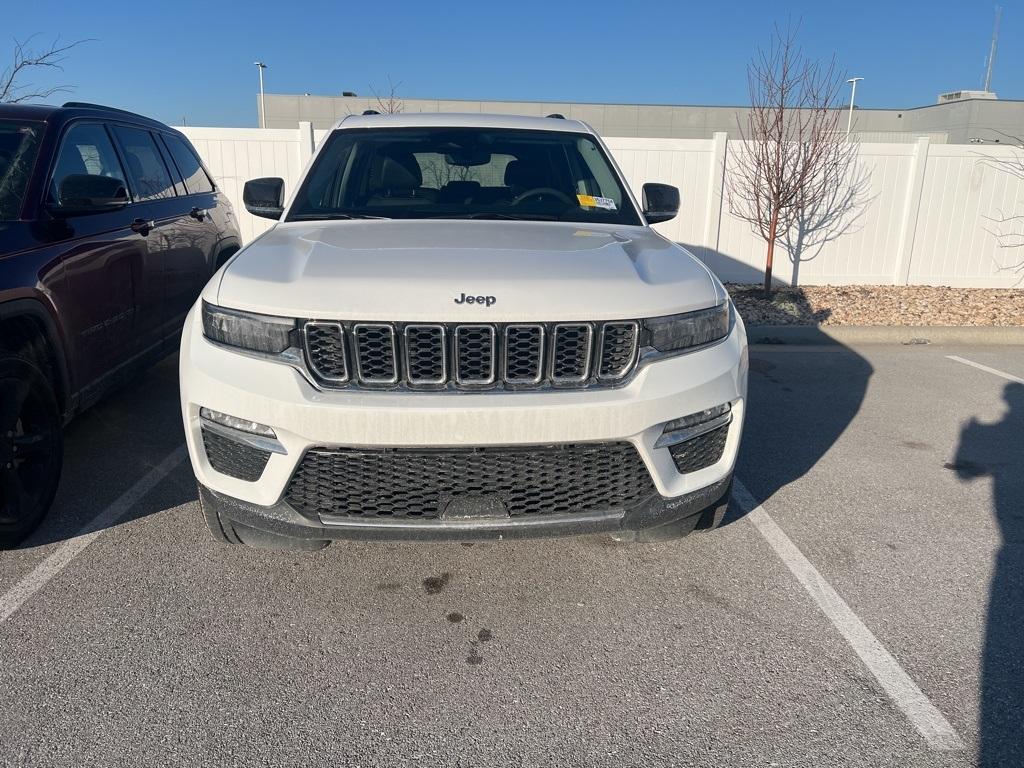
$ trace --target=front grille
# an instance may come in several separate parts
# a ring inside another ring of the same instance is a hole
[[[628,442],[515,448],[439,449],[312,449],[306,453],[290,482],[285,497],[288,503],[304,515],[322,518],[440,518],[450,503],[485,498],[498,502],[510,516],[568,514],[609,511],[635,506],[656,492],[650,476],[636,449]]]
[[[212,468],[219,473],[245,481],[254,482],[260,478],[270,457],[270,453],[235,441],[210,429],[202,428],[202,437],[207,458]]]
[[[723,454],[729,429],[729,423],[711,431],[681,443],[671,446],[669,450],[677,469],[681,473],[688,473],[697,471],[711,466],[719,461]]]
[[[599,323],[407,324],[311,321],[304,324],[306,364],[311,376],[325,388],[353,387],[439,389],[449,387],[464,389],[506,388],[515,389],[547,385],[574,388],[597,385],[613,386],[627,379],[636,367],[640,335],[637,321],[622,321]]]

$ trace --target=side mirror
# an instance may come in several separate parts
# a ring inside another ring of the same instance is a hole
[[[47,207],[50,213],[58,217],[65,217],[94,214],[119,210],[130,203],[123,180],[98,175],[82,174],[67,175],[61,182],[58,191],[58,202]]]
[[[642,189],[642,202],[644,215],[650,225],[670,220],[677,215],[680,205],[680,193],[676,187],[670,185],[658,183],[645,183]]]
[[[243,202],[247,211],[256,216],[274,220],[280,219],[284,209],[284,180],[276,177],[267,177],[250,180],[246,182],[243,189]]]

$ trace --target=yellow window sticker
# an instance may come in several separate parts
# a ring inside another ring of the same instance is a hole
[[[598,208],[608,210],[616,210],[616,205],[614,200],[610,198],[594,196],[590,195],[578,194],[577,198],[580,206],[586,208]]]

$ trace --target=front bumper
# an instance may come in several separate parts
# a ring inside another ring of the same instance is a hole
[[[236,353],[204,339],[196,308],[186,318],[180,357],[181,402],[189,452],[195,474],[210,504],[216,504],[225,516],[241,524],[303,538],[335,538],[358,534],[391,538],[448,536],[455,537],[536,535],[658,527],[692,516],[720,499],[731,478],[742,433],[747,391],[747,352],[745,331],[738,317],[729,337],[711,347],[641,365],[630,382],[621,388],[500,392],[440,392],[320,391],[287,364]],[[622,442],[632,443],[650,474],[656,494],[633,509],[612,509],[586,514],[463,521],[378,519],[350,521],[323,521],[299,514],[283,500],[288,484],[306,451],[318,447],[361,447],[366,448],[519,446]],[[284,452],[271,454],[257,482],[247,481],[218,472],[210,465],[203,442],[199,411],[203,407],[272,427]],[[654,447],[667,421],[730,402],[733,416],[719,461],[693,472],[679,473],[668,449]]]

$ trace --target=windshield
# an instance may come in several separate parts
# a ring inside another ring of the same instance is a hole
[[[10,221],[18,218],[35,159],[42,130],[42,124],[0,120],[0,221]]]
[[[472,128],[342,129],[332,133],[298,194],[288,216],[288,220],[377,217],[394,218],[494,218],[639,225],[641,221],[600,145],[587,134],[546,131]]]

